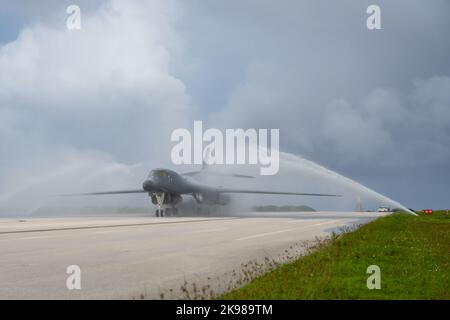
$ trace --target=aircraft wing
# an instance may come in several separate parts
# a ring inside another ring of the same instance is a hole
[[[80,196],[99,195],[104,195],[121,194],[125,194],[142,193],[146,193],[146,191],[142,189],[137,189],[139,190],[122,190],[114,191],[96,192],[88,193],[72,194],[68,194],[56,195],[59,196]]]
[[[293,195],[314,196],[335,197],[342,197],[342,195],[329,194],[313,193],[306,193],[288,192],[274,191],[256,190],[234,189],[219,188],[218,191],[220,193],[232,193],[253,194],[267,194],[288,195]]]

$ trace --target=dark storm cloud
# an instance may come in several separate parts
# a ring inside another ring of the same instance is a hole
[[[106,166],[119,177],[112,185],[124,186],[123,172],[136,170],[135,162],[144,162],[146,166],[163,163],[168,160],[169,134],[174,127],[189,126],[192,119],[200,119],[215,127],[281,128],[281,144],[283,151],[303,155],[366,184],[410,206],[450,206],[445,196],[449,192],[450,156],[450,77],[450,3],[446,1],[273,1],[81,1],[83,27],[80,33],[67,33],[64,22],[68,1],[28,1],[2,2],[2,23],[8,27],[0,32],[0,151],[2,155],[0,177],[23,182],[23,173],[38,169],[32,158],[39,158],[39,167],[60,166],[67,162],[74,176]],[[369,31],[366,27],[366,9],[371,3],[381,6],[382,30]],[[86,164],[82,169],[73,168],[75,162]],[[0,183],[0,196],[7,185]]]
[[[193,97],[219,111],[211,114],[211,124],[227,127],[281,127],[281,143],[285,150],[300,154],[364,182],[413,206],[443,206],[448,205],[441,188],[448,179],[450,160],[449,148],[450,102],[449,98],[450,48],[450,3],[443,1],[314,1],[283,1],[276,4],[268,1],[244,1],[238,6],[229,2],[198,2],[186,8],[188,17],[201,17],[197,19],[184,19],[185,36],[190,38],[189,46],[191,55],[201,60],[191,88]],[[366,27],[366,8],[371,4],[380,4],[383,30],[369,31]],[[424,171],[428,179],[423,183]],[[385,178],[381,181],[377,178],[381,175]]]

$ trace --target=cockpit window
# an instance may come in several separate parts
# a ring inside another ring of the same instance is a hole
[[[160,177],[164,177],[167,176],[167,172],[164,170],[153,170],[149,173],[149,177],[154,176]]]

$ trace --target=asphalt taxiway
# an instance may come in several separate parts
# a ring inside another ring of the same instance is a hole
[[[186,282],[198,281],[202,283],[230,272],[248,261],[277,256],[296,243],[327,235],[344,227],[367,222],[385,214],[381,213],[324,212],[309,213],[247,213],[243,216],[225,217],[187,217],[183,218],[129,217],[95,217],[0,219],[0,299],[107,299],[160,298],[163,291],[167,298],[177,298],[176,292],[171,296],[166,295],[169,289],[174,292]],[[81,290],[67,290],[66,281],[69,276],[66,272],[69,265],[78,265],[81,270]]]

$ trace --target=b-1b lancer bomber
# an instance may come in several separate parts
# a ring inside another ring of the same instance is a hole
[[[340,197],[340,195],[315,193],[306,193],[277,191],[259,190],[235,189],[209,186],[198,181],[192,178],[203,171],[198,171],[181,174],[169,169],[155,169],[150,172],[148,176],[144,181],[141,189],[96,192],[68,195],[71,196],[80,196],[103,195],[122,194],[147,193],[156,207],[155,216],[162,217],[166,215],[178,215],[178,209],[176,206],[182,201],[182,196],[187,195],[192,196],[198,204],[215,205],[226,205],[231,201],[230,194],[263,194],[286,195],[316,196],[333,197]],[[231,177],[252,178],[251,176],[232,174]]]

